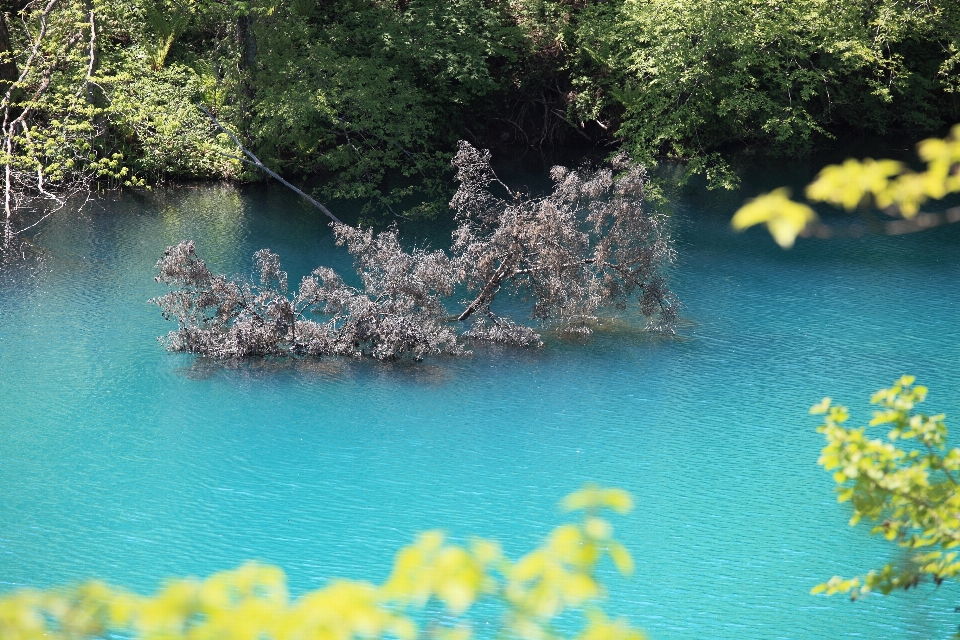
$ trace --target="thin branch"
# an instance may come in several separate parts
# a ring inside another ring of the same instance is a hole
[[[6,105],[10,104],[14,90],[20,85],[29,74],[34,60],[38,54],[41,43],[46,34],[47,24],[47,18],[50,12],[58,0],[50,0],[41,13],[40,20],[41,28],[35,40],[30,54],[19,77],[15,82],[10,84],[3,98],[2,104]],[[6,118],[3,126],[7,125]],[[26,29],[28,33],[30,29]]]
[[[197,105],[211,120],[220,130],[227,134],[241,151],[250,159],[252,164],[260,169],[295,192],[316,207],[334,222],[338,224],[345,224],[331,212],[326,207],[267,167],[251,152],[242,145],[234,134],[224,127],[209,110],[205,108],[201,103]]]
[[[960,221],[960,207],[954,207],[939,213],[920,213],[912,219],[906,219],[887,222],[884,226],[885,232],[889,235],[900,235],[923,230],[945,224],[955,223]]]
[[[943,466],[943,459],[933,448],[928,442],[924,441],[923,443],[931,457],[936,462],[931,462],[934,468],[938,469],[944,473],[951,484],[955,487],[957,487],[957,483],[950,472]]]
[[[15,236],[23,233],[37,226],[63,207],[57,207],[59,208],[50,211],[43,216],[38,220],[32,224],[11,234]]]
[[[96,42],[96,30],[94,12],[91,8],[90,15],[90,32],[89,55],[89,62],[86,77],[88,84],[91,80],[93,75],[96,59],[96,50],[95,46]]]
[[[592,141],[588,135],[581,130],[581,128],[576,125],[572,122],[558,109],[554,108],[552,112],[565,122],[582,137],[589,141]]]

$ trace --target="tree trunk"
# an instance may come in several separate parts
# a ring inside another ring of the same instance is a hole
[[[84,5],[89,21],[90,38],[88,55],[89,57],[86,80],[86,85],[85,90],[88,103],[92,105],[98,105],[101,101],[102,96],[98,86],[93,81],[93,76],[99,67],[99,53],[97,47],[97,35],[95,15],[92,0],[85,0]]]
[[[492,300],[505,280],[515,275],[516,270],[514,248],[519,248],[515,245],[511,248],[511,252],[503,261],[483,288],[475,300],[458,316],[457,320],[461,322],[465,321],[474,313]]]
[[[241,108],[244,119],[249,119],[254,96],[254,89],[251,76],[253,72],[256,59],[257,47],[253,26],[255,16],[248,14],[237,17],[236,28],[236,38],[238,50],[238,69],[240,73],[242,100]]]

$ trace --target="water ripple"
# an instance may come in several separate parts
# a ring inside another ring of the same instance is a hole
[[[423,529],[443,527],[460,540],[475,534],[498,538],[512,556],[526,551],[560,521],[556,501],[588,479],[623,486],[637,496],[638,510],[615,524],[639,562],[633,580],[611,578],[612,607],[660,638],[888,638],[946,636],[959,622],[952,609],[958,589],[923,590],[860,602],[809,597],[810,586],[835,574],[853,574],[889,560],[889,547],[845,526],[849,513],[833,498],[831,480],[815,464],[821,442],[805,409],[827,393],[852,406],[861,420],[869,393],[904,372],[913,372],[931,387],[931,406],[960,416],[960,261],[957,229],[946,228],[906,237],[807,242],[783,253],[761,232],[735,236],[728,231],[729,208],[691,201],[677,224],[680,255],[674,279],[685,306],[681,337],[666,341],[637,332],[632,324],[613,325],[586,343],[552,340],[542,352],[478,349],[474,357],[405,367],[334,361],[226,367],[163,351],[155,340],[170,328],[145,300],[162,292],[152,279],[152,266],[166,245],[191,236],[217,271],[247,272],[252,251],[265,245],[280,253],[295,282],[317,264],[350,265],[322,222],[284,195],[206,187],[107,202],[75,225],[49,225],[36,241],[46,254],[41,269],[0,282],[0,586],[47,585],[97,577],[138,589],[151,589],[167,574],[209,574],[252,558],[281,564],[297,593],[337,576],[383,579],[394,551]]]

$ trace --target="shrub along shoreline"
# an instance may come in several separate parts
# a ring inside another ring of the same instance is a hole
[[[41,190],[56,195],[78,185],[143,185],[190,179],[262,179],[256,169],[242,163],[231,140],[197,107],[203,104],[269,167],[292,180],[320,180],[320,197],[362,199],[375,216],[402,207],[406,216],[432,216],[451,188],[450,160],[460,138],[484,148],[506,147],[547,150],[580,143],[610,153],[619,148],[647,165],[667,158],[705,175],[712,186],[732,186],[737,178],[727,159],[732,151],[803,155],[819,142],[846,131],[882,133],[901,128],[933,133],[960,117],[960,7],[953,0],[860,2],[727,0],[567,1],[315,0],[51,0],[28,3],[8,3],[0,39],[4,158],[11,172],[6,220],[48,198],[33,185],[42,173]]]

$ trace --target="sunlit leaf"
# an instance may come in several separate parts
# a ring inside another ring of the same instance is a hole
[[[757,197],[741,207],[734,215],[731,224],[735,230],[741,231],[758,224],[765,224],[776,242],[783,248],[792,248],[797,236],[805,229],[808,224],[817,220],[816,214],[809,206],[789,200],[789,189],[781,188]]]

